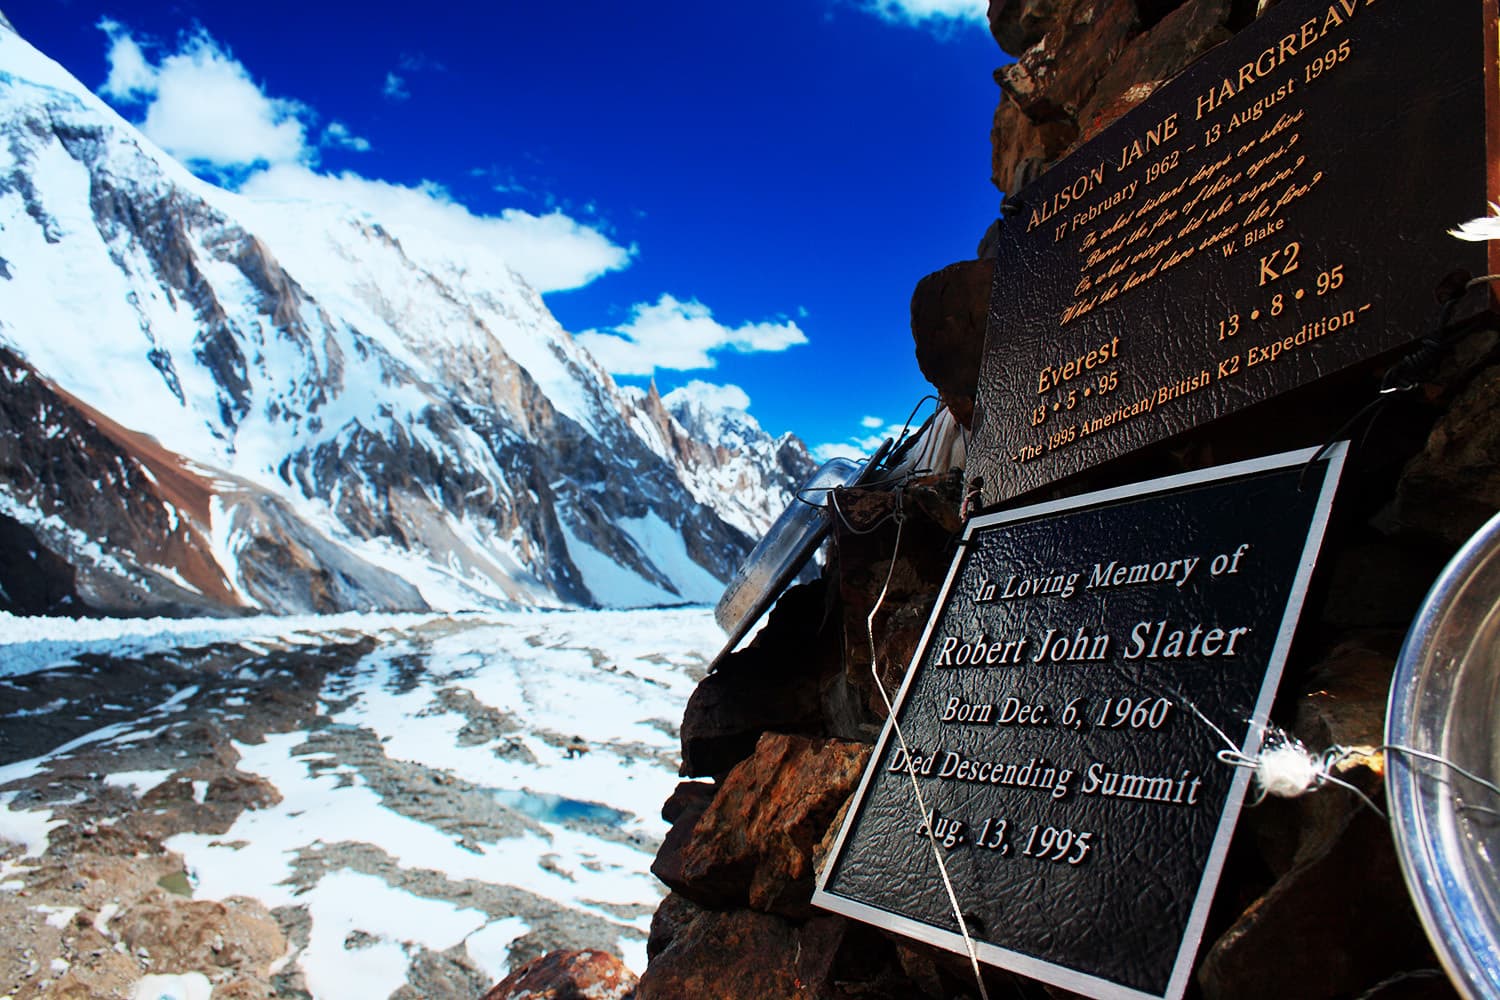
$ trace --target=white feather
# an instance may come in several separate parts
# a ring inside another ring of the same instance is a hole
[[[1467,241],[1478,242],[1500,239],[1500,205],[1490,202],[1491,214],[1462,224],[1457,228],[1449,231],[1450,235]]]

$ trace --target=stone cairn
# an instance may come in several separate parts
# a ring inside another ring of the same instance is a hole
[[[607,995],[638,1000],[729,1000],[977,997],[967,959],[812,908],[809,895],[886,714],[871,671],[872,647],[883,683],[894,693],[912,656],[956,548],[963,486],[955,473],[889,486],[841,491],[827,566],[820,580],[787,591],[752,644],[729,657],[692,695],[681,727],[683,782],[662,809],[672,826],[652,870],[672,890],[653,918],[645,975]],[[1380,745],[1395,655],[1429,585],[1461,543],[1500,507],[1500,337],[1481,332],[1460,343],[1424,375],[1421,386],[1386,407],[1363,444],[1357,440],[1271,719],[1312,747]],[[1242,813],[1205,932],[1190,998],[1452,998],[1406,892],[1387,822],[1351,794],[1318,792],[1298,800],[1267,800]],[[1018,60],[995,73],[1003,93],[994,119],[992,179],[1001,190],[1017,190],[1272,5],[1264,0],[990,0],[990,24],[998,44]],[[1074,478],[1042,499],[1324,443],[1372,398],[1388,363],[1356,369]],[[994,270],[987,233],[975,260],[951,264],[918,282],[911,315],[918,365],[961,425],[970,421]],[[1383,759],[1379,753],[1356,758],[1338,774],[1378,802],[1383,799]],[[992,997],[1066,997],[1066,992],[987,968],[987,990]],[[564,982],[526,996],[594,996]],[[892,513],[904,513],[899,551]]]

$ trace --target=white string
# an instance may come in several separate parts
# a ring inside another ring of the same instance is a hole
[[[1335,746],[1315,755],[1301,741],[1278,727],[1256,722],[1263,734],[1260,750],[1254,755],[1247,754],[1223,730],[1209,719],[1194,703],[1179,692],[1173,692],[1174,696],[1226,743],[1226,748],[1218,751],[1215,757],[1222,763],[1252,771],[1258,795],[1251,805],[1258,805],[1268,795],[1284,798],[1295,798],[1328,784],[1334,784],[1353,793],[1378,815],[1385,819],[1385,813],[1359,788],[1334,774],[1333,769],[1352,754],[1363,752],[1373,754],[1381,748],[1365,750]]]
[[[977,952],[955,892],[933,829],[935,825],[927,810],[914,769],[908,766],[907,770],[933,853],[947,896],[961,932],[976,980],[981,1000],[989,1000],[979,963]],[[886,579],[879,596],[866,620],[871,654],[871,673],[888,713],[888,717],[907,761],[911,761],[911,755],[891,700],[880,678],[874,633],[874,620],[887,595],[899,551],[905,517],[900,510],[900,492],[897,491],[896,536]]]

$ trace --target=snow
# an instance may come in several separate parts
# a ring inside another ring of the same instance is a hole
[[[130,1000],[209,1000],[212,992],[212,983],[204,974],[194,972],[174,975],[148,975],[136,982],[133,987]]]
[[[505,917],[491,922],[469,935],[465,942],[466,950],[473,961],[485,974],[485,978],[491,983],[498,983],[510,972],[509,946],[516,939],[526,934],[531,929],[525,920],[515,917]],[[645,966],[642,962],[637,968]]]
[[[343,869],[325,877],[300,899],[312,916],[310,939],[299,960],[310,992],[320,998],[386,997],[406,982],[409,960],[405,947],[416,943],[441,953],[487,923],[486,915],[474,909],[461,909],[395,888],[376,877]],[[358,947],[350,948],[345,943],[356,931],[368,936]]]
[[[677,784],[675,720],[722,636],[708,611],[497,612],[465,616],[369,615],[176,622],[113,620],[58,621],[7,617],[0,623],[0,659],[50,663],[70,649],[122,655],[193,641],[319,642],[319,637],[381,636],[381,644],[352,667],[330,675],[320,696],[326,714],[312,728],[230,743],[240,770],[274,784],[281,801],[245,811],[221,833],[176,833],[164,846],[181,856],[198,900],[247,895],[270,907],[301,907],[311,921],[308,945],[287,960],[300,967],[316,1000],[388,995],[405,981],[418,947],[442,952],[460,945],[492,982],[508,973],[510,945],[537,925],[525,916],[484,910],[463,887],[464,882],[508,886],[616,929],[611,945],[637,970],[643,968],[650,913],[665,891],[649,873],[655,842],[667,832],[658,810]],[[414,814],[404,794],[391,799],[372,781],[371,760],[490,793],[502,820],[445,825],[452,817]],[[92,744],[140,745],[161,735],[172,709],[208,696],[190,683],[132,722],[103,726],[38,759],[0,767],[0,786],[43,770],[74,749]],[[25,860],[45,853],[54,812],[26,808],[12,794],[0,799],[0,838],[22,845],[23,858],[0,863],[0,890],[18,890]],[[306,862],[350,844],[374,847],[378,870]],[[105,783],[144,794],[176,772],[138,769],[107,774]],[[157,996],[191,996],[192,981],[167,977],[151,985]],[[320,739],[356,733],[359,752],[334,752]],[[602,813],[592,824],[555,815],[558,804]],[[460,735],[477,716],[500,720],[480,738]],[[104,934],[117,908],[102,909],[95,922]],[[203,801],[207,784],[193,781],[194,800]],[[514,740],[526,753],[504,753]],[[587,752],[569,755],[578,740]]]
[[[48,926],[58,929],[65,928],[79,911],[78,907],[65,907],[40,905],[32,908],[37,912],[42,913],[45,917],[45,922]]]
[[[702,663],[720,639],[707,611],[687,610],[639,615],[606,612],[494,616],[466,631],[434,639],[426,652],[428,671],[489,706],[519,718],[526,748],[538,759],[536,765],[496,757],[493,745],[460,746],[456,736],[467,720],[456,712],[436,710],[430,689],[400,690],[393,671],[416,651],[404,642],[391,642],[362,662],[357,687],[338,693],[354,702],[331,721],[373,733],[389,759],[416,762],[484,787],[515,789],[605,805],[631,816],[625,827],[660,836],[666,831],[657,811],[678,779],[657,757],[675,754],[677,740],[660,726],[678,717],[693,684],[674,663]],[[243,771],[263,776],[282,792],[281,803],[244,814],[225,834],[181,834],[167,843],[186,858],[202,894],[214,899],[239,894],[256,896],[271,906],[294,905],[300,898],[289,882],[298,851],[351,840],[377,844],[402,868],[437,868],[453,879],[491,880],[502,870],[508,884],[608,917],[600,905],[654,900],[658,888],[645,870],[651,859],[637,850],[557,826],[544,838],[529,830],[494,842],[467,843],[415,819],[391,812],[356,767],[304,748],[306,733],[269,734],[261,744],[234,744]],[[539,735],[584,735],[591,751],[574,759]],[[546,854],[577,858],[562,875],[541,864]],[[615,662],[629,669],[596,667],[591,649]]]
[[[23,848],[21,858],[32,858],[41,856],[47,849],[50,830],[62,825],[62,821],[53,821],[51,810],[17,810],[11,808],[20,793],[13,793],[0,799],[0,843],[18,844]],[[0,862],[0,880],[9,873],[5,862]],[[6,776],[0,768],[0,784],[6,780]]]
[[[109,923],[120,910],[120,904],[113,902],[103,904],[91,925],[101,937],[108,939],[113,935],[109,928]]]
[[[644,517],[620,520],[619,524],[644,552],[650,553],[653,563],[673,581],[683,601],[700,604],[715,604],[724,591],[724,584],[690,557],[682,534],[664,521],[655,511],[649,511]]]
[[[60,617],[18,616],[0,610],[0,677],[25,674],[67,664],[84,654],[136,657],[175,649],[226,642],[256,642],[289,645],[311,642],[355,641],[365,631],[379,633],[413,628],[444,616],[435,613],[374,615],[354,612],[332,615],[282,616],[257,616],[233,619],[76,619]]]
[[[169,770],[151,770],[115,772],[104,777],[104,783],[112,787],[130,788],[136,797],[142,796],[171,778],[175,771]]]
[[[597,602],[610,607],[631,608],[659,606],[679,603],[684,599],[644,579],[638,574],[626,568],[585,541],[568,522],[565,516],[558,520],[561,531],[566,541],[569,557],[583,577],[585,584]]]

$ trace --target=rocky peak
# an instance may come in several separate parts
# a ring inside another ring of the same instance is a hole
[[[461,249],[337,205],[244,198],[196,179],[67,74],[12,33],[0,38],[0,216],[12,221],[0,230],[0,343],[81,415],[97,414],[161,452],[155,466],[197,470],[202,495],[190,519],[153,521],[127,505],[107,511],[81,501],[107,452],[82,443],[49,486],[63,499],[40,539],[60,555],[69,531],[102,541],[114,559],[88,567],[161,565],[184,577],[206,605],[286,611],[378,607],[463,607],[496,603],[613,605],[709,603],[786,499],[790,445],[776,445],[748,419],[698,412],[694,429],[685,428],[654,389],[643,402],[620,388],[553,318],[538,294],[497,258],[468,259]],[[0,473],[0,499],[23,508],[39,497],[44,430],[18,415],[17,465]],[[191,534],[212,571],[158,562],[168,523]],[[153,601],[163,574],[136,574],[125,587],[143,611],[179,609],[183,600]],[[121,437],[124,468],[147,447]],[[733,432],[727,444],[695,436]]]

